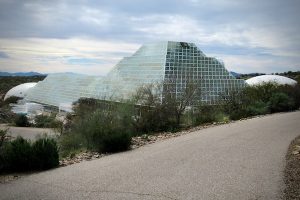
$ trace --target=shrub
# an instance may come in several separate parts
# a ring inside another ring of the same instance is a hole
[[[4,146],[3,154],[5,169],[9,170],[10,171],[27,171],[32,169],[32,151],[31,146],[29,141],[24,139],[21,137],[17,137],[16,139],[10,142]]]
[[[26,115],[20,114],[22,115],[17,115],[16,120],[15,118],[15,122],[16,126],[21,127],[26,127],[30,126],[30,124]]]
[[[4,171],[5,164],[4,159],[4,155],[3,153],[4,147],[6,143],[6,137],[8,130],[8,129],[4,130],[0,130],[0,173],[3,169]]]
[[[142,106],[138,109],[140,109],[140,114],[134,117],[136,117],[134,122],[133,123],[135,128],[135,132],[140,133],[147,133],[163,131],[174,131],[178,129],[179,128],[177,123],[175,117],[173,110],[166,104],[154,104],[150,106]]]
[[[35,122],[34,126],[40,128],[56,128],[61,126],[61,122],[60,122],[55,119],[55,115],[48,116],[46,115],[37,115],[34,120]]]
[[[120,118],[120,113],[108,112],[98,110],[98,111],[93,114],[89,120],[85,121],[85,123],[81,124],[84,127],[86,127],[85,136],[87,136],[86,140],[89,148],[95,149],[99,152],[115,152],[124,150],[128,150],[131,140],[129,133],[130,129],[125,125],[123,121],[127,118]]]
[[[58,166],[59,162],[58,150],[56,142],[54,139],[45,137],[46,138],[41,138],[34,142],[32,146],[33,158],[34,168],[37,169],[47,169],[52,168]]]
[[[229,120],[227,115],[224,114],[222,110],[219,106],[211,106],[204,105],[197,107],[193,114],[194,123],[192,124],[197,125],[208,123],[217,122],[227,121]]]
[[[4,129],[6,130],[0,130],[0,148],[3,146],[6,140],[7,132],[8,134],[8,129]]]
[[[7,142],[0,149],[0,157],[1,161],[0,165],[0,169],[4,171],[19,172],[23,171],[40,170],[52,168],[58,166],[59,162],[58,157],[58,151],[56,142],[54,139],[46,138],[41,138],[32,144],[27,140],[26,140],[21,137],[17,137],[15,140]]]
[[[109,133],[101,136],[95,135],[99,137],[96,137],[95,139],[98,143],[98,151],[101,152],[116,152],[125,151],[129,149],[130,148],[131,140],[131,136],[127,133],[119,133],[115,132],[117,133]]]
[[[66,133],[60,136],[59,139],[59,146],[60,156],[62,157],[66,157],[70,155],[70,153],[79,150],[80,148],[84,148],[85,145],[84,144],[85,138],[80,134],[72,132],[73,133],[69,132],[71,133]]]
[[[15,103],[19,102],[17,101],[21,99],[20,97],[12,96],[8,98],[4,101],[5,103],[6,104]]]
[[[277,92],[272,95],[269,101],[269,105],[270,105],[271,112],[275,112],[288,111],[292,110],[294,107],[295,106],[294,103],[293,99],[291,98],[286,94],[281,92]]]
[[[250,86],[246,87],[242,90],[238,91],[230,91],[228,96],[226,96],[224,103],[224,109],[229,116],[230,114],[230,118],[234,120],[250,116],[265,114],[271,112],[275,112],[286,111],[296,109],[299,107],[300,103],[296,103],[300,100],[300,89],[298,85],[294,86],[283,85],[279,85],[275,83],[266,83],[260,85],[254,86]]]
[[[206,123],[210,123],[214,121],[215,119],[214,114],[215,114],[213,110],[208,106],[204,106],[199,108],[198,109],[195,113],[194,122],[195,125],[198,125]]]
[[[81,100],[75,111],[75,115],[71,124],[68,132],[61,135],[59,141],[61,156],[67,156],[71,152],[75,152],[81,149],[86,149],[95,150],[101,152],[114,152],[126,150],[129,148],[131,140],[131,134],[133,130],[133,120],[132,116],[133,106],[129,104],[123,103],[104,102],[104,101]],[[89,107],[89,103],[94,108],[93,112]],[[87,108],[88,113],[82,108]],[[99,108],[95,105],[99,103]]]
[[[262,115],[265,114],[269,113],[269,109],[268,104],[261,101],[256,101],[258,102],[255,102],[246,107],[246,110],[245,110],[248,116]]]

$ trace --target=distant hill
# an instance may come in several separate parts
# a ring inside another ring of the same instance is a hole
[[[238,78],[243,74],[239,73],[236,72],[230,71],[230,75],[231,73],[234,77]]]
[[[46,76],[46,74],[42,74],[37,72],[18,72],[14,73],[4,72],[0,72],[0,76],[23,76],[29,77],[30,76]]]

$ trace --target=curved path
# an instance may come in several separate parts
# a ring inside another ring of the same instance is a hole
[[[32,140],[33,141],[37,139],[39,137],[45,134],[51,136],[57,135],[53,129],[49,128],[43,128],[25,127],[19,127],[9,126],[5,124],[0,124],[0,130],[3,130],[8,129],[8,135],[9,135],[15,138],[18,136],[20,136],[26,139]]]
[[[104,157],[98,160],[88,161],[73,165],[35,174],[4,184],[0,184],[0,199],[198,199],[226,199],[230,200],[237,199],[279,199],[283,188],[283,172],[285,161],[285,154],[291,140],[300,134],[300,112],[287,113],[271,115],[214,127],[202,130],[182,136],[159,142],[131,151]]]

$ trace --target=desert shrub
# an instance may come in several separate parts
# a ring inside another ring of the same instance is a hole
[[[24,139],[21,137],[17,137],[16,139],[8,143],[4,146],[3,153],[4,164],[5,166],[4,168],[9,171],[27,171],[32,169],[32,150],[31,145],[29,141]]]
[[[164,85],[158,84],[149,84],[141,87],[137,89],[136,94],[133,95],[133,104],[141,105],[137,107],[138,111],[134,116],[134,126],[137,132],[141,134],[146,133],[148,134],[153,132],[168,131],[175,131],[180,128],[181,118],[184,112],[187,107],[189,102],[185,96],[185,95],[178,97],[178,102],[174,95],[169,92],[170,88],[166,88],[168,84]],[[162,87],[164,87],[165,93],[162,93]]]
[[[198,125],[206,123],[210,123],[216,121],[216,109],[212,106],[200,106],[193,112],[194,120],[194,125]]]
[[[8,130],[8,129],[4,130],[0,130],[0,172],[4,170],[5,165],[4,158],[4,147],[6,143],[6,137]]]
[[[230,120],[228,115],[221,111],[220,111],[216,113],[215,117],[215,121],[218,122],[229,122]]]
[[[52,138],[49,138],[45,137],[39,139],[33,143],[32,147],[33,159],[33,168],[42,170],[45,169],[49,169],[58,166],[59,162],[58,150],[56,141]]]
[[[26,127],[30,126],[30,124],[26,115],[20,114],[19,116],[18,114],[15,120],[15,122],[16,126],[21,127]]]
[[[229,115],[231,119],[235,120],[246,117],[251,116],[269,113],[270,112],[275,112],[286,111],[295,109],[299,108],[300,104],[300,89],[298,85],[294,86],[284,85],[279,85],[275,83],[266,83],[261,85],[253,86],[248,86],[241,90],[237,91],[230,91],[229,94],[223,102],[225,112]]]
[[[8,102],[0,100],[0,123],[14,123],[15,117],[16,119],[16,114],[11,111],[11,107]],[[10,99],[9,97],[8,101]]]
[[[9,141],[4,144],[0,149],[0,169],[3,171],[16,172],[20,172],[36,170],[40,170],[52,168],[58,166],[59,161],[58,158],[58,151],[56,142],[54,139],[46,138],[41,138],[32,144],[31,142],[21,137],[17,137],[15,140]]]
[[[59,153],[62,158],[69,156],[72,152],[75,152],[82,148],[84,148],[84,137],[80,134],[68,132],[69,133],[65,133],[59,137],[58,144],[59,142]]]
[[[126,128],[126,124],[123,123],[124,118],[117,115],[120,113],[109,112],[97,111],[92,115],[90,119],[81,124],[84,127],[86,127],[84,134],[86,137],[87,147],[94,149],[100,152],[111,151],[118,151],[127,149],[126,144],[127,139],[131,142],[131,137],[126,137],[130,135],[129,134],[130,129]],[[116,145],[122,145],[119,147]]]
[[[3,102],[6,104],[15,103],[19,102],[17,101],[21,99],[20,97],[12,96],[8,98]]]
[[[295,105],[293,99],[286,94],[281,92],[277,92],[272,95],[269,101],[269,104],[271,112],[278,112],[285,111],[289,111],[293,109]]]
[[[0,148],[4,145],[6,141],[6,137],[8,132],[8,129],[7,129],[2,130],[1,128],[0,133]]]
[[[95,134],[95,141],[97,149],[100,152],[117,152],[129,150],[131,142],[131,137],[129,133],[116,132],[112,132],[110,133],[104,134],[98,133],[100,134]]]
[[[298,109],[300,106],[300,85],[298,81],[298,84],[293,86],[289,85],[284,85],[280,86],[278,92],[281,92],[286,94],[287,95],[291,98],[292,98],[294,103],[294,107],[291,109]]]
[[[140,107],[140,114],[136,116],[135,115],[135,119],[133,123],[135,128],[135,132],[140,134],[147,133],[147,134],[155,132],[166,131],[175,131],[179,128],[177,123],[176,122],[175,116],[173,110],[166,104],[161,104],[157,103],[150,106],[149,105]]]
[[[76,151],[81,148],[99,151],[100,152],[114,152],[129,149],[128,140],[130,145],[132,132],[134,131],[133,124],[133,117],[134,108],[131,104],[123,103],[106,102],[102,101],[92,100],[81,100],[76,109],[69,130],[60,137],[60,145],[61,155],[65,156],[72,152]],[[92,109],[87,104],[91,105]]]
[[[246,107],[245,111],[247,114],[247,116],[252,116],[265,114],[269,113],[269,108],[268,103],[265,103],[261,101],[257,101],[251,104]]]
[[[236,120],[245,117],[247,117],[247,112],[246,114],[245,108],[247,104],[245,100],[248,100],[245,98],[245,94],[246,88],[245,88],[242,90],[234,89],[226,92],[223,97],[222,95],[222,101],[221,103],[223,107],[224,112],[231,118],[229,119]]]
[[[49,115],[51,116],[45,115],[37,115],[34,120],[35,123],[34,126],[40,128],[56,128],[61,126],[61,122],[55,119],[55,115]]]

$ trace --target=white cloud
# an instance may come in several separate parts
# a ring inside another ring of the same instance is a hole
[[[80,17],[80,21],[87,23],[88,23],[99,26],[105,26],[109,25],[109,22],[111,18],[111,14],[102,10],[85,7],[82,12]]]
[[[262,70],[275,71],[279,66],[282,72],[285,68],[299,66],[300,54],[300,38],[298,22],[299,14],[297,9],[299,5],[298,1],[289,0],[285,2],[278,0],[271,1],[229,0],[192,0],[184,1],[176,0],[143,2],[143,8],[135,1],[128,0],[120,1],[116,0],[95,2],[82,0],[68,1],[4,1],[0,1],[1,24],[0,39],[0,51],[9,56],[0,58],[1,71],[27,71],[35,70],[43,72],[70,71],[101,74],[105,74],[118,61],[124,56],[131,54],[143,43],[165,40],[186,41],[193,42],[202,47],[209,47],[209,53],[219,53],[223,50],[222,54],[227,67],[236,66],[255,72],[260,66]],[[91,62],[89,66],[67,64],[70,58],[90,59],[103,62],[99,66],[95,63]],[[239,55],[239,48],[244,55]]]
[[[88,38],[53,39],[29,38],[20,38],[18,39],[0,39],[0,43],[1,45],[0,50],[8,55],[11,59],[0,59],[1,71],[36,71],[45,73],[62,72],[69,71],[79,73],[105,75],[123,56],[121,55],[127,55],[132,53],[140,46],[132,43],[124,43],[116,41],[104,41]],[[100,60],[101,64],[96,63],[92,66],[89,64],[85,65],[81,63],[76,66],[72,65],[67,62],[69,58],[79,58]]]
[[[252,73],[256,72],[265,73],[271,73],[289,71],[296,71],[300,70],[295,65],[291,65],[291,61],[289,58],[285,59],[278,59],[271,57],[258,57],[254,55],[240,55],[220,54],[215,54],[210,56],[216,56],[219,60],[222,60],[225,64],[226,69],[230,71],[232,71],[240,73]],[[298,62],[300,62],[300,59],[298,59]]]

